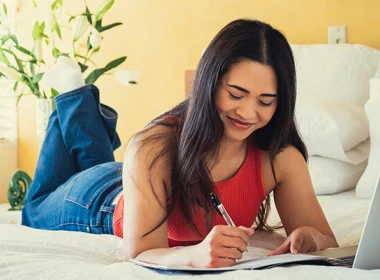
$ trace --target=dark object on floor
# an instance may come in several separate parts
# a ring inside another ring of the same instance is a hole
[[[29,175],[25,172],[21,170],[17,170],[12,176],[9,184],[8,195],[8,200],[11,207],[8,211],[18,210],[22,210],[26,196],[27,193],[31,184],[32,180]]]

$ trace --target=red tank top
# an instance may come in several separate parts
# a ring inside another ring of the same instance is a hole
[[[224,206],[234,222],[236,226],[240,226],[251,227],[256,219],[261,203],[265,200],[266,194],[262,178],[261,152],[252,142],[248,147],[246,158],[237,173],[230,179],[220,182],[215,183],[218,195]],[[175,207],[168,219],[168,239],[170,247],[179,246],[185,246],[197,244],[203,240],[197,233],[193,232],[189,226],[183,223],[185,220],[179,207]],[[123,194],[115,207],[113,225],[115,235],[119,237],[123,237],[123,225],[124,199]],[[203,236],[207,235],[203,220],[203,210],[199,208],[196,212],[195,219],[195,223]],[[215,210],[214,225],[226,225],[225,221]]]

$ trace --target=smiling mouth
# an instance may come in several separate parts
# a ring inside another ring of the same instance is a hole
[[[254,123],[243,122],[227,116],[227,117],[230,121],[233,126],[239,129],[246,129],[250,128],[253,124]]]
[[[239,120],[232,118],[227,116],[227,118],[228,118],[233,121],[237,123],[245,126],[250,126],[254,124],[252,123],[239,121]]]

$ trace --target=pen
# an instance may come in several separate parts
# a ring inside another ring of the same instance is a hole
[[[217,211],[224,219],[229,226],[231,226],[236,227],[234,223],[226,210],[220,200],[218,196],[212,192],[210,194],[213,204]]]
[[[229,226],[236,227],[236,226],[232,220],[228,213],[221,202],[218,196],[212,192],[210,193],[211,199],[216,210],[224,219]],[[246,252],[248,252],[248,248],[246,248]]]

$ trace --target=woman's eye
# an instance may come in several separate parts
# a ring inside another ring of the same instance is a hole
[[[268,103],[260,101],[259,100],[259,104],[262,106],[267,107],[271,106],[272,102]]]
[[[230,92],[228,92],[231,98],[235,100],[238,100],[242,98],[243,97],[234,95]]]

